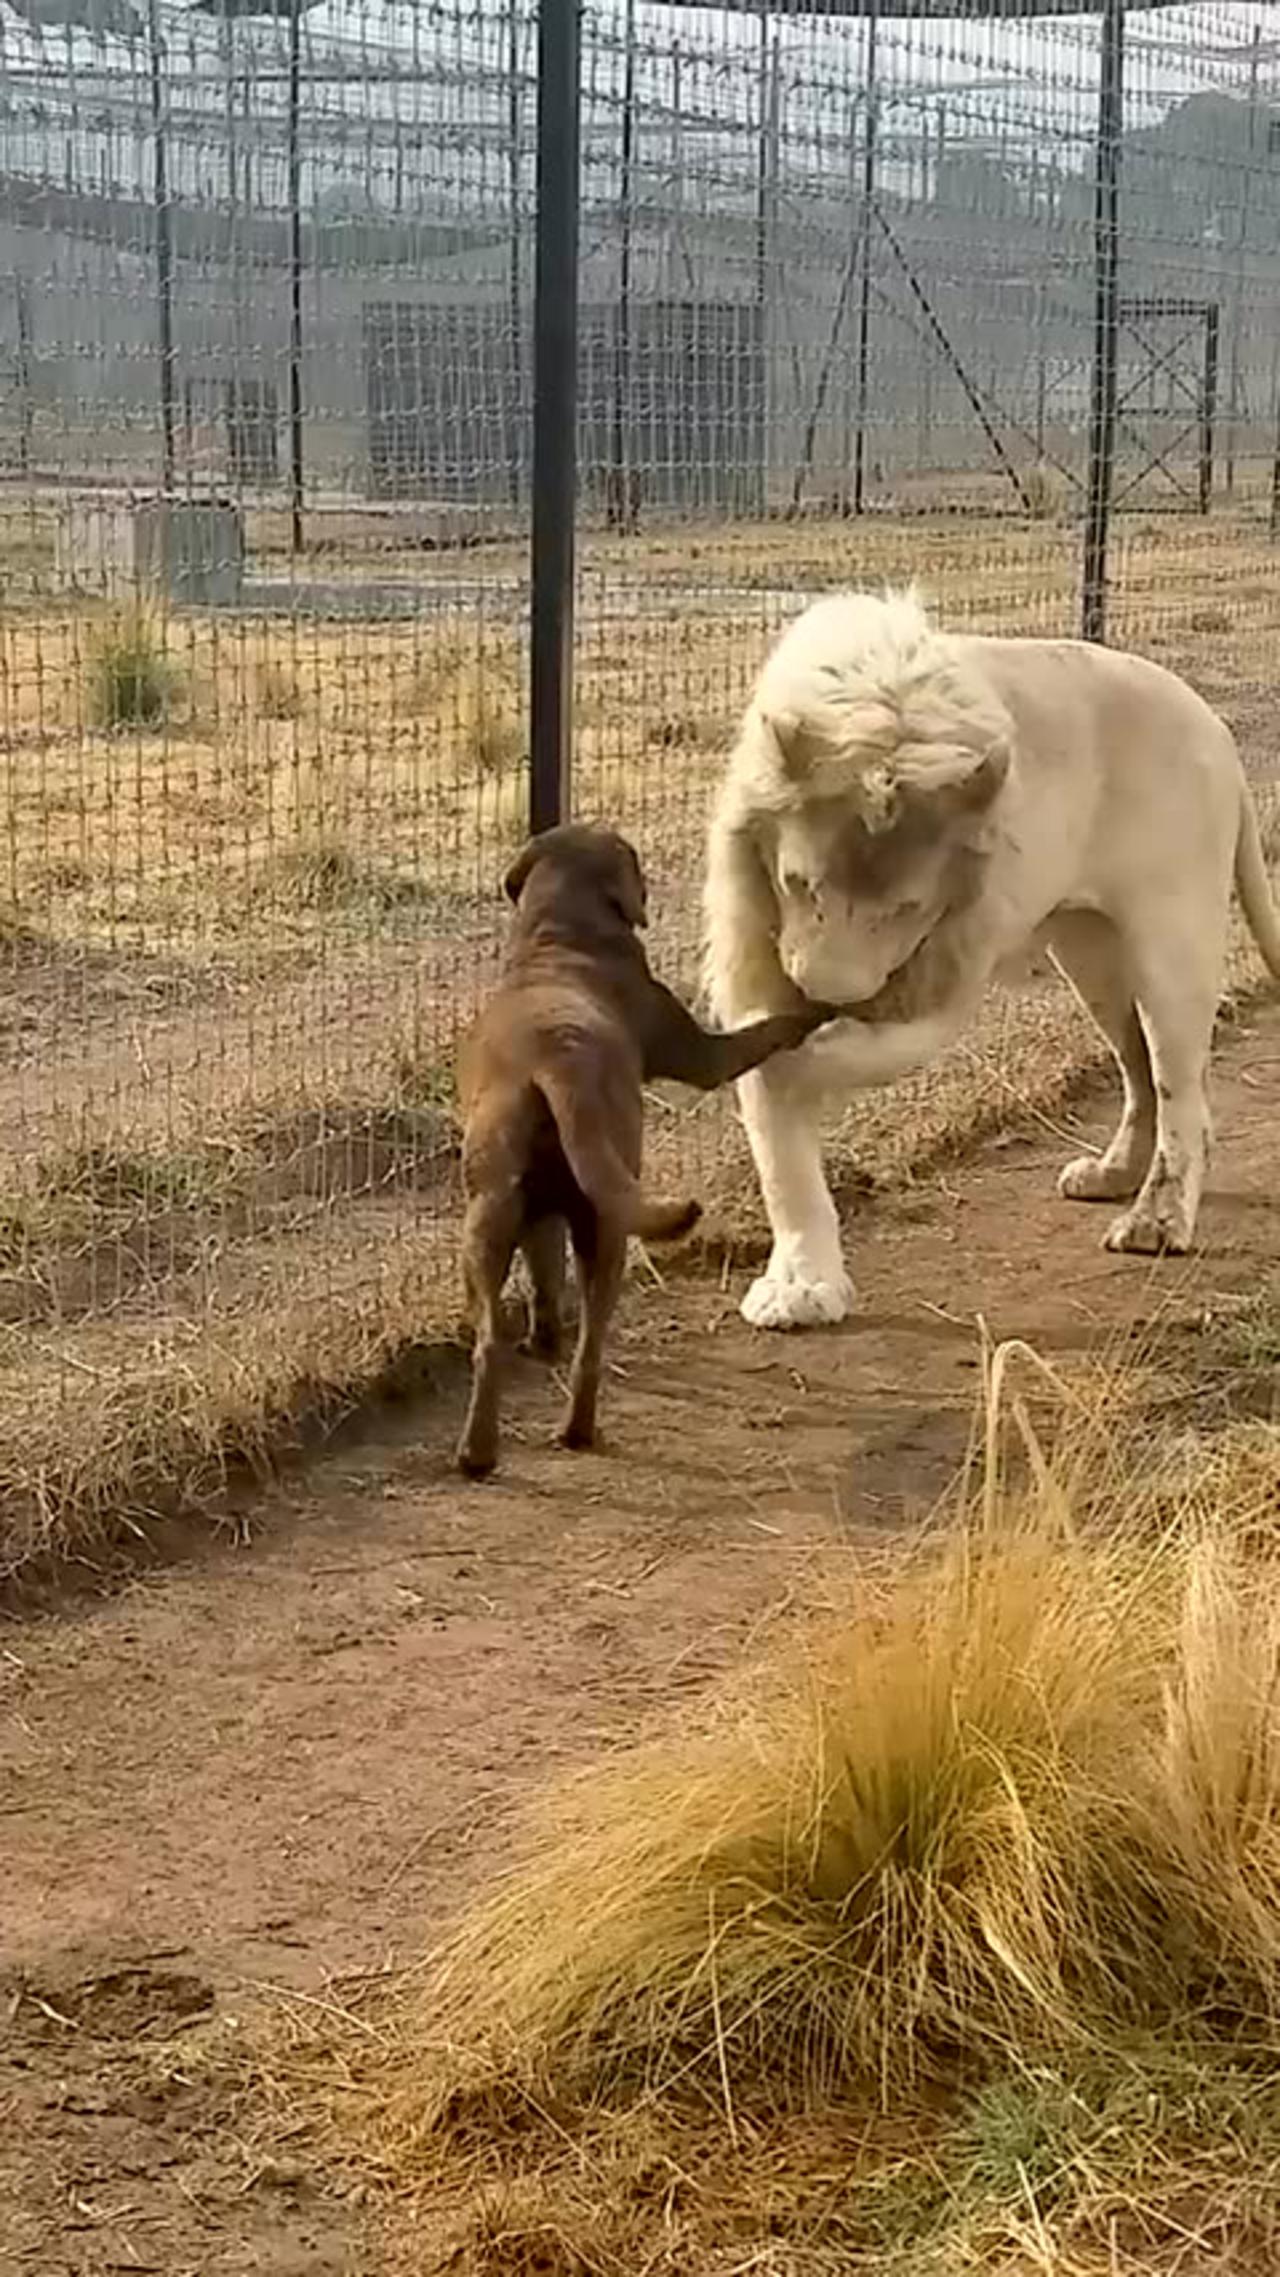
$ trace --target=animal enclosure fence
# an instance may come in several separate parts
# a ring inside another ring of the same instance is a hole
[[[577,406],[542,391],[541,446],[577,441],[573,807],[631,831],[652,876],[655,960],[695,986],[700,836],[720,757],[771,630],[809,595],[839,584],[920,578],[953,621],[1018,631],[1076,632],[1092,591],[1113,637],[1182,668],[1228,713],[1255,769],[1269,766],[1270,648],[1280,616],[1280,102],[1272,11],[1227,2],[1048,16],[1037,5],[745,10],[598,0],[580,16],[578,139],[542,107],[544,302],[538,324],[539,23],[534,1],[392,0],[368,10],[240,0],[23,0],[0,45],[0,438],[4,851],[0,1501],[4,1564],[67,1546],[90,1560],[113,1528],[210,1495],[233,1463],[365,1390],[453,1320],[453,1049],[493,963],[500,875],[531,811],[529,534],[535,517],[534,356],[553,372],[576,270]],[[852,1113],[836,1140],[851,1177],[879,1177],[1055,1088],[1089,1046],[1070,1009],[1037,989],[998,1008],[945,1071]],[[749,1178],[727,1103],[654,1102],[652,1153],[720,1196],[731,1228],[753,1231]],[[554,488],[542,494],[543,815],[560,794],[551,753],[572,548]]]

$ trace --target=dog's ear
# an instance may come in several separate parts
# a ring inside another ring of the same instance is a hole
[[[628,926],[639,930],[647,928],[647,893],[643,874],[638,858],[630,845],[624,845],[620,850],[614,878],[610,887],[610,899]]]
[[[543,850],[537,838],[527,841],[510,865],[503,880],[503,889],[507,897],[513,904],[517,904],[532,871],[541,857]]]

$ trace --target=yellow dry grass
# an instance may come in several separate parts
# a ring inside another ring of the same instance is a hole
[[[416,2272],[831,2271],[1111,2273],[1186,2267],[1187,2239],[1222,2250],[1221,2268],[1267,2268],[1280,2198],[1280,1441],[1220,1442],[1203,1477],[1178,1488],[1117,1459],[1126,1388],[1063,1389],[1062,1452],[1049,1454],[1015,1398],[1012,1463],[998,1428],[1013,1354],[1002,1352],[988,1374],[987,1467],[902,1563],[831,1578],[827,1604],[678,1723],[556,1785],[427,1963],[351,2015],[295,2011],[265,2064],[279,2122],[342,2182],[378,2192],[407,2219]]]
[[[112,613],[73,598],[16,599],[0,625],[0,901],[12,950],[7,1016],[18,1044],[0,1089],[0,1158],[9,1245],[0,1262],[0,1359],[9,1389],[0,1443],[0,1563],[21,1562],[32,1539],[77,1551],[83,1523],[96,1543],[115,1499],[131,1524],[142,1506],[126,1485],[138,1433],[115,1426],[118,1404],[139,1415],[150,1379],[165,1457],[141,1501],[206,1507],[208,1427],[182,1434],[175,1380],[226,1385],[221,1353],[270,1347],[262,1412],[278,1415],[280,1383],[307,1380],[315,1319],[329,1307],[326,1366],[355,1399],[367,1381],[363,1294],[414,1245],[431,1250],[406,1335],[430,1341],[453,1326],[451,1189],[415,1190],[414,1140],[390,1148],[378,1200],[334,1189],[280,1218],[253,1195],[294,1128],[301,1100],[343,1120],[447,1093],[454,1046],[491,968],[501,918],[497,879],[525,824],[524,645],[510,614],[518,552],[378,558],[377,572],[420,582],[429,605],[415,622],[175,616],[153,625],[166,676],[165,716],[153,729],[96,727],[93,672]],[[653,883],[655,963],[680,987],[695,985],[702,820],[733,723],[778,614],[819,586],[921,576],[952,618],[994,628],[1071,631],[1077,575],[1075,532],[1050,523],[960,517],[591,536],[584,549],[574,795],[578,811],[616,821],[642,845]],[[1267,663],[1280,611],[1280,580],[1263,524],[1245,509],[1204,526],[1174,519],[1127,526],[1118,549],[1114,632],[1186,671],[1236,721],[1249,756],[1271,761]],[[1073,1003],[1053,984],[993,1002],[963,1045],[927,1076],[856,1104],[832,1140],[836,1181],[848,1191],[904,1177],[996,1126],[1062,1117],[1098,1042]],[[724,1102],[655,1102],[650,1125],[655,1175],[694,1175],[739,1246],[759,1237],[758,1213],[737,1127]],[[96,1153],[148,1165],[128,1211],[85,1219],[74,1164]],[[29,516],[0,535],[37,558],[43,540]],[[247,1169],[229,1206],[218,1164],[229,1154]],[[369,565],[333,558],[323,577],[355,585]],[[172,1191],[202,1157],[175,1236]],[[79,1452],[89,1416],[105,1458],[87,1466]],[[1232,985],[1257,978],[1251,951],[1238,948]],[[345,1374],[338,1351],[348,1310],[355,1325]]]

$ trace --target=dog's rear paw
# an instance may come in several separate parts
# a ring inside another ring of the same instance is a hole
[[[472,1446],[464,1442],[457,1450],[456,1459],[457,1468],[464,1477],[474,1481],[482,1480],[492,1475],[497,1466],[497,1454],[495,1449]]]
[[[741,1303],[742,1317],[757,1328],[776,1330],[834,1325],[848,1318],[855,1308],[855,1296],[851,1280],[843,1273],[831,1279],[804,1279],[794,1268],[780,1273],[769,1271],[754,1282]]]
[[[578,1424],[570,1420],[555,1433],[555,1444],[568,1451],[579,1452],[593,1452],[598,1450],[599,1442],[595,1426]]]

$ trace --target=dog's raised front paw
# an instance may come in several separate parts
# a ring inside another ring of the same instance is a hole
[[[778,1272],[772,1268],[753,1283],[740,1304],[742,1317],[754,1327],[775,1330],[832,1325],[847,1319],[855,1308],[854,1287],[846,1274],[827,1279],[805,1279],[794,1267]]]

